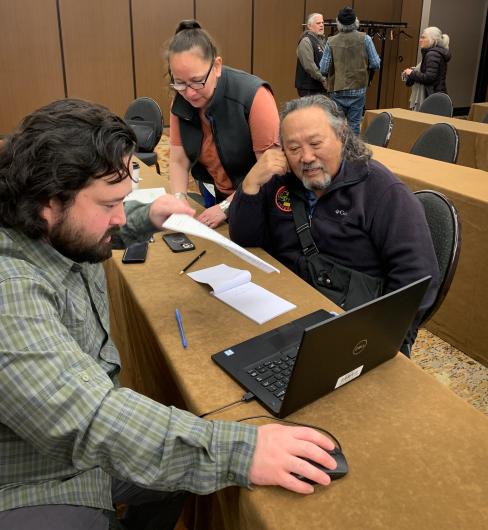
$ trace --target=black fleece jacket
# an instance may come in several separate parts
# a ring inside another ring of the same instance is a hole
[[[310,218],[312,236],[319,250],[340,264],[384,280],[386,292],[395,290],[427,275],[433,277],[409,335],[411,340],[415,339],[416,329],[422,316],[434,300],[437,291],[439,271],[431,237],[422,205],[409,189],[383,165],[376,161],[366,162],[344,162],[327,191],[317,202],[313,213]],[[290,173],[283,177],[275,176],[255,195],[245,195],[240,185],[231,204],[229,219],[229,230],[231,239],[242,246],[261,247],[306,281],[310,281],[306,264],[296,232],[292,213],[286,198],[287,186],[294,185],[296,190],[297,178]],[[303,199],[308,204],[303,186],[298,182]]]

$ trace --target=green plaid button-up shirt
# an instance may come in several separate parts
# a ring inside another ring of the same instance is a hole
[[[119,371],[119,355],[109,336],[109,320],[104,271],[101,265],[77,264],[61,255],[44,241],[29,239],[15,230],[0,228],[0,511],[22,506],[45,504],[72,504],[111,509],[111,475],[149,488],[168,491],[179,490],[206,493],[231,485],[249,486],[248,472],[255,446],[256,427],[235,423],[206,421],[178,409],[161,405],[127,388],[118,388],[114,382]],[[127,225],[120,234],[126,244],[146,236],[151,227],[147,220],[147,207],[135,207],[133,202]]]

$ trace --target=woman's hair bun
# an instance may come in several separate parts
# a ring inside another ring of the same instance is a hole
[[[186,30],[195,29],[201,29],[201,26],[196,20],[192,19],[188,19],[186,20],[182,20],[179,24],[175,32],[175,35],[182,31]]]

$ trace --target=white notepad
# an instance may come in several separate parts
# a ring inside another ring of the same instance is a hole
[[[209,284],[213,289],[211,294],[253,320],[259,324],[266,322],[296,307],[295,305],[276,295],[251,281],[250,271],[233,268],[222,264],[189,273],[187,275],[197,282]]]

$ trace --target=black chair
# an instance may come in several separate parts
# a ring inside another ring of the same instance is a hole
[[[425,99],[420,106],[419,112],[427,113],[441,116],[452,117],[453,115],[453,104],[451,99],[446,93],[438,92],[432,94]]]
[[[448,292],[457,267],[461,246],[461,225],[458,217],[456,208],[448,198],[439,192],[431,190],[422,190],[414,193],[423,205],[430,230],[439,267],[439,287],[435,300],[424,316],[421,325],[432,317],[434,313],[438,310]]]
[[[488,123],[488,111],[484,116],[481,121],[481,123]]]
[[[160,174],[160,168],[158,163],[157,154],[154,149],[160,140],[163,129],[163,117],[159,105],[152,98],[146,97],[139,97],[130,104],[125,114],[124,119],[133,129],[137,138],[137,145],[135,155],[143,162],[148,165],[156,165],[157,172]]]
[[[393,124],[393,118],[391,114],[385,111],[377,115],[369,124],[363,134],[364,141],[372,145],[382,147],[387,147],[391,135]]]
[[[420,135],[409,153],[445,162],[455,163],[458,155],[459,139],[457,131],[452,125],[445,123],[438,123],[431,126]]]

